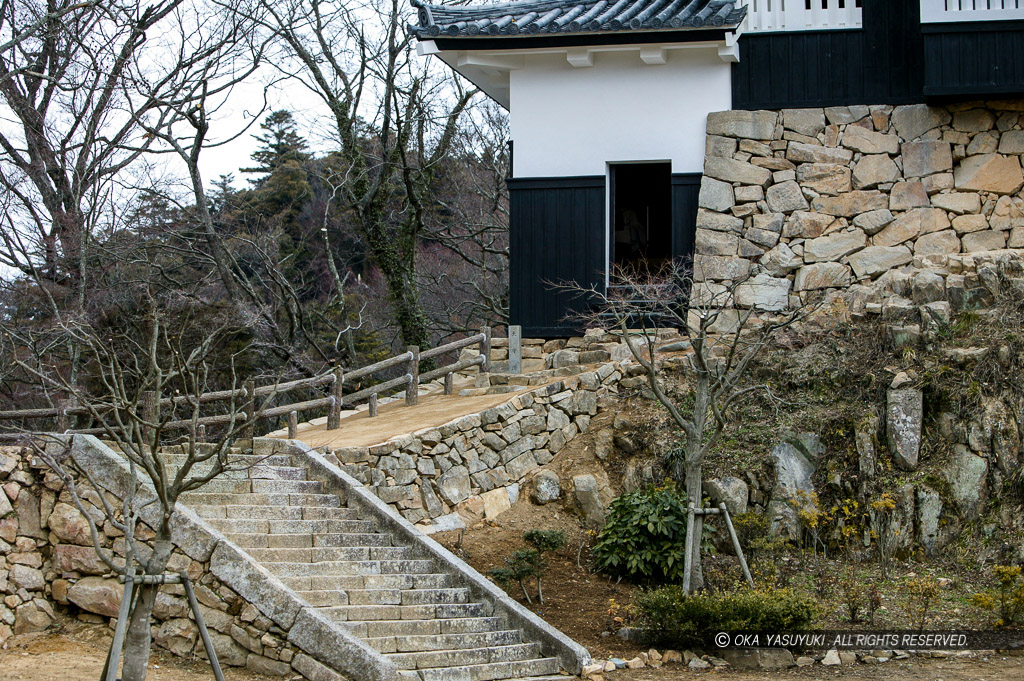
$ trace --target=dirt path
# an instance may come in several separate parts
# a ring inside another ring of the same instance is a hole
[[[61,633],[31,634],[11,637],[0,651],[0,681],[95,681],[101,675],[110,641],[109,629],[99,625],[86,625],[70,620],[62,628]],[[210,667],[202,660],[189,661],[154,649],[146,681],[209,681],[214,678]],[[226,681],[280,681],[279,677],[267,677],[236,668],[224,668]]]

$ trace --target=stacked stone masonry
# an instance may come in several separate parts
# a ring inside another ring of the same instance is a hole
[[[383,443],[367,447],[345,447],[327,450],[323,453],[410,521],[430,529],[449,529],[463,525],[464,519],[494,517],[517,501],[522,483],[538,468],[547,464],[569,441],[588,429],[591,417],[597,413],[599,396],[618,391],[618,382],[624,377],[624,361],[604,363],[599,368],[556,380],[541,387],[522,392],[497,407],[461,417],[439,426],[395,437]]]
[[[732,302],[736,307],[776,312],[797,306],[814,294],[838,294],[855,305],[878,303],[892,273],[927,271],[942,277],[941,286],[967,290],[981,253],[990,260],[997,254],[1019,256],[1024,248],[1024,173],[1024,100],[956,104],[947,106],[861,106],[773,111],[731,111],[712,114],[708,117],[705,170],[699,197],[694,268],[703,295],[720,295],[729,284],[744,280]]]

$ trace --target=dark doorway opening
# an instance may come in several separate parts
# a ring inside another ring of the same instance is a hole
[[[614,265],[655,273],[672,261],[671,163],[624,163],[611,165],[611,211],[612,217],[611,260]]]

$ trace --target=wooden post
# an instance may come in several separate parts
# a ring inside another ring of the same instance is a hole
[[[246,422],[239,436],[243,439],[253,440],[255,431],[256,396],[255,395],[255,382],[252,380],[248,380],[243,384],[246,391],[245,418]]]
[[[481,328],[484,338],[479,344],[480,352],[483,357],[483,363],[481,366],[481,371],[486,373],[490,371],[491,330],[487,325]]]
[[[199,605],[187,573],[183,572],[179,576],[186,592],[187,599],[206,651],[208,659],[213,670],[216,681],[224,681],[224,677],[216,653],[200,610]]]
[[[293,410],[288,413],[288,439],[295,439],[297,436],[298,421],[297,412]]]
[[[378,415],[378,397],[377,393],[373,393],[369,396],[368,409],[368,415],[371,419]]]
[[[405,401],[408,406],[416,405],[418,401],[419,370],[420,356],[420,350],[418,346],[409,346],[406,350],[413,355],[409,361],[409,369],[407,373],[412,377],[406,388],[406,397]]]
[[[115,681],[118,677],[118,669],[126,632],[134,584],[135,567],[129,567],[125,579],[123,593],[112,643],[102,675],[101,681]]]
[[[70,398],[58,401],[57,405],[59,412],[57,418],[57,431],[63,433],[69,429],[74,418],[66,412],[68,409],[77,406],[77,400],[73,397]]]
[[[684,593],[689,594],[692,568],[692,556],[694,540],[695,510],[694,506],[691,502],[688,507],[687,514],[687,530],[685,542],[685,552],[683,582]]]
[[[453,382],[454,376],[453,372],[449,372],[445,375],[444,382],[444,395],[451,395],[453,391]]]
[[[155,391],[145,391],[142,396],[142,418],[145,422],[154,424],[159,421],[160,415],[159,394]],[[143,427],[144,438],[148,441],[153,435],[153,427],[145,424]]]
[[[725,503],[721,503],[719,506],[721,513],[724,516],[726,525],[744,577],[747,581],[749,586],[753,589],[754,583],[747,564],[729,513]]]
[[[197,442],[206,442],[206,428],[205,424],[199,424],[197,428],[196,438]]]
[[[517,325],[510,325],[508,328],[508,362],[509,366],[508,370],[510,374],[518,375],[522,373],[522,347],[521,326]]]
[[[340,414],[343,403],[343,387],[344,373],[342,368],[339,366],[333,369],[335,379],[331,389],[331,396],[335,398],[329,409],[327,427],[328,430],[334,430],[340,428]]]

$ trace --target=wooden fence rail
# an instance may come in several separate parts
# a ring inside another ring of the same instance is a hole
[[[259,386],[250,381],[240,388],[203,393],[197,396],[180,396],[160,398],[154,393],[145,393],[142,405],[143,418],[152,423],[160,423],[160,413],[167,408],[187,407],[230,400],[238,401],[232,413],[169,421],[160,426],[166,430],[189,430],[196,428],[201,432],[209,425],[222,425],[248,420],[250,414],[256,413],[254,420],[286,416],[289,423],[289,436],[294,438],[299,412],[328,407],[327,429],[339,429],[342,409],[364,399],[369,399],[369,416],[376,417],[379,394],[404,387],[406,404],[413,405],[418,402],[418,384],[445,377],[445,394],[452,393],[452,374],[479,364],[484,372],[490,369],[491,328],[484,327],[481,332],[422,352],[413,345],[404,352],[376,363],[348,371],[336,368],[317,376]],[[45,418],[57,418],[58,430],[83,434],[104,434],[106,428],[66,429],[68,416],[106,414],[117,407],[110,404],[91,409],[68,400],[56,407],[5,411],[0,411],[0,421]],[[330,396],[271,407],[257,408],[255,398],[270,398],[303,388],[317,388],[330,385]],[[420,362],[475,345],[479,346],[479,356],[460,361],[420,374]],[[373,374],[400,367],[406,368],[403,375],[345,394],[343,388]],[[250,423],[242,435],[251,438],[252,428]]]

